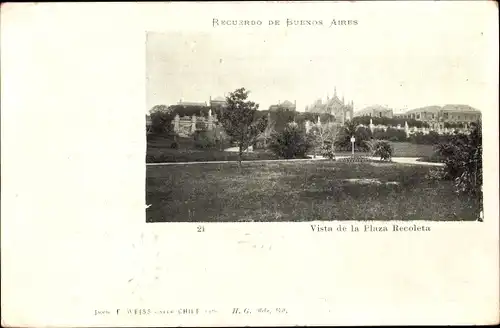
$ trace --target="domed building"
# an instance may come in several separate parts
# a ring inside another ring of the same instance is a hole
[[[346,103],[343,96],[341,100],[338,96],[336,88],[334,88],[334,94],[331,99],[328,95],[326,101],[318,99],[311,105],[306,107],[306,112],[317,113],[321,114],[326,113],[334,116],[338,122],[343,123],[348,120],[352,119],[354,115],[354,105],[353,101]]]

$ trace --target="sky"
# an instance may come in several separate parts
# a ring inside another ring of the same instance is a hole
[[[332,96],[336,86],[338,96],[354,102],[355,111],[371,105],[385,105],[397,111],[431,105],[466,104],[481,110],[487,105],[486,99],[492,92],[484,86],[491,86],[491,62],[496,60],[486,26],[479,24],[468,25],[464,10],[462,16],[431,10],[424,16],[417,15],[392,17],[390,22],[384,14],[353,17],[359,19],[359,25],[339,28],[294,27],[275,29],[214,28],[203,31],[185,31],[151,32],[147,34],[146,59],[147,110],[158,104],[172,105],[181,100],[203,102],[242,87],[251,91],[250,99],[260,104],[260,109],[267,109],[270,105],[287,100],[297,102],[297,110],[301,111],[315,100]]]

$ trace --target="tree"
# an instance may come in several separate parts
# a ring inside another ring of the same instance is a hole
[[[290,123],[294,121],[296,114],[296,112],[292,111],[288,111],[282,108],[278,108],[278,109],[274,111],[270,111],[270,117],[273,122],[274,126],[274,130],[279,131],[283,131],[288,125]]]
[[[351,147],[351,142],[350,140],[353,135],[356,140],[356,146],[358,150],[366,151],[370,149],[370,147],[368,143],[369,139],[369,135],[358,129],[358,124],[354,121],[351,120],[346,122],[342,127],[336,138],[335,142],[335,146],[339,149],[345,150],[349,150]]]
[[[158,111],[151,112],[151,129],[153,133],[158,134],[168,133],[171,132],[172,128],[172,123],[171,125],[173,118],[174,118],[172,113],[167,111],[162,111],[158,110]]]
[[[292,124],[285,127],[283,131],[279,132],[274,132],[271,139],[269,147],[271,151],[279,157],[288,159],[295,158],[302,158],[306,157],[306,154],[314,144],[310,134],[306,135],[305,131],[301,129],[296,124]]]
[[[314,147],[321,150],[322,154],[327,157],[332,158],[334,157],[335,144],[335,140],[339,131],[339,124],[331,122],[327,122],[319,125],[314,125],[311,129],[309,133],[314,143]]]
[[[276,122],[268,119],[267,124],[263,132],[260,134],[258,138],[260,138],[263,142],[264,149],[265,148],[267,148],[268,143],[272,136],[275,131],[276,131],[275,126]]]
[[[340,124],[334,123],[327,123],[324,127],[324,140],[322,148],[323,156],[325,156],[331,159],[335,158],[335,141],[340,131]]]
[[[168,106],[164,105],[155,105],[150,109],[150,113],[163,112],[168,112],[170,111]]]
[[[238,161],[240,169],[244,149],[253,144],[256,139],[265,129],[267,125],[267,117],[257,115],[259,105],[251,101],[247,100],[250,92],[244,88],[240,88],[226,96],[227,107],[222,114],[220,121],[224,128],[226,133],[238,143],[239,151]]]
[[[379,156],[381,160],[385,160],[390,161],[392,157],[393,151],[393,149],[389,142],[388,142],[384,140],[376,140],[372,145],[373,156]]]

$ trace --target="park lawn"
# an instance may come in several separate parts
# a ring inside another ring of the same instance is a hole
[[[185,138],[177,137],[178,149],[172,149],[171,145],[174,141],[173,137],[160,135],[150,135],[148,138],[146,159],[146,163],[188,162],[207,161],[238,161],[238,154],[233,152],[226,152],[222,150],[232,145],[225,144],[218,148],[214,149],[196,149],[193,138]],[[434,149],[432,145],[428,145],[416,144],[408,142],[390,142],[394,150],[393,157],[419,157],[425,159],[430,158],[434,158]],[[251,160],[265,160],[280,159],[268,150],[258,149],[253,152],[244,153],[243,158],[244,161]],[[347,151],[345,152],[336,152],[336,156],[347,156],[352,153]],[[372,156],[367,152],[355,152],[359,155]],[[321,155],[318,151],[316,155]]]
[[[227,152],[222,150],[231,146],[230,144],[222,144],[219,148],[203,149],[196,149],[193,138],[185,138],[177,137],[178,149],[172,149],[171,145],[174,141],[173,137],[160,135],[150,135],[148,137],[146,159],[146,163],[188,162],[211,161],[237,161],[239,156],[237,152]],[[251,160],[266,160],[277,159],[277,156],[266,150],[258,150],[253,152],[244,153],[242,160],[246,161]]]
[[[240,174],[236,163],[153,166],[147,167],[146,200],[150,207],[146,210],[147,222],[203,222],[276,221],[347,220],[476,220],[478,212],[478,201],[455,193],[451,182],[427,180],[425,176],[432,168],[424,166],[408,165],[393,163],[343,163],[324,161],[307,161],[303,162],[287,162],[245,163]],[[348,179],[377,179],[373,180],[352,180]]]
[[[429,157],[433,156],[435,152],[434,145],[418,144],[407,142],[389,142],[394,150],[393,157]]]

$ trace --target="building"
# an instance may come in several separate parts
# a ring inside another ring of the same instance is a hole
[[[220,97],[215,97],[213,100],[211,96],[209,102],[211,107],[212,108],[225,108],[227,105],[226,99],[222,97],[218,96]]]
[[[394,114],[392,109],[391,109],[386,106],[376,105],[372,105],[361,110],[354,112],[354,117],[360,116],[381,117],[393,118]]]
[[[281,109],[287,111],[296,111],[296,101],[293,102],[293,103],[287,100],[285,100],[282,104],[279,100],[278,104],[274,105],[271,105],[269,108],[270,111],[275,111],[279,109]]]
[[[414,109],[401,113],[395,115],[395,117],[402,118],[413,119],[426,122],[433,128],[445,128],[444,123],[467,124],[478,121],[481,117],[481,112],[473,107],[466,105],[446,105],[442,107],[438,106],[430,106]]]
[[[345,121],[349,120],[354,117],[354,102],[346,103],[343,96],[342,99],[338,99],[336,88],[334,88],[334,94],[331,99],[328,95],[326,101],[318,99],[311,105],[306,107],[305,112],[320,113],[318,114],[326,113],[332,115],[339,121],[343,124]]]
[[[186,106],[186,107],[190,106],[207,107],[209,107],[208,106],[207,102],[195,102],[185,101],[182,99],[181,98],[177,104],[177,105],[182,106]]]

